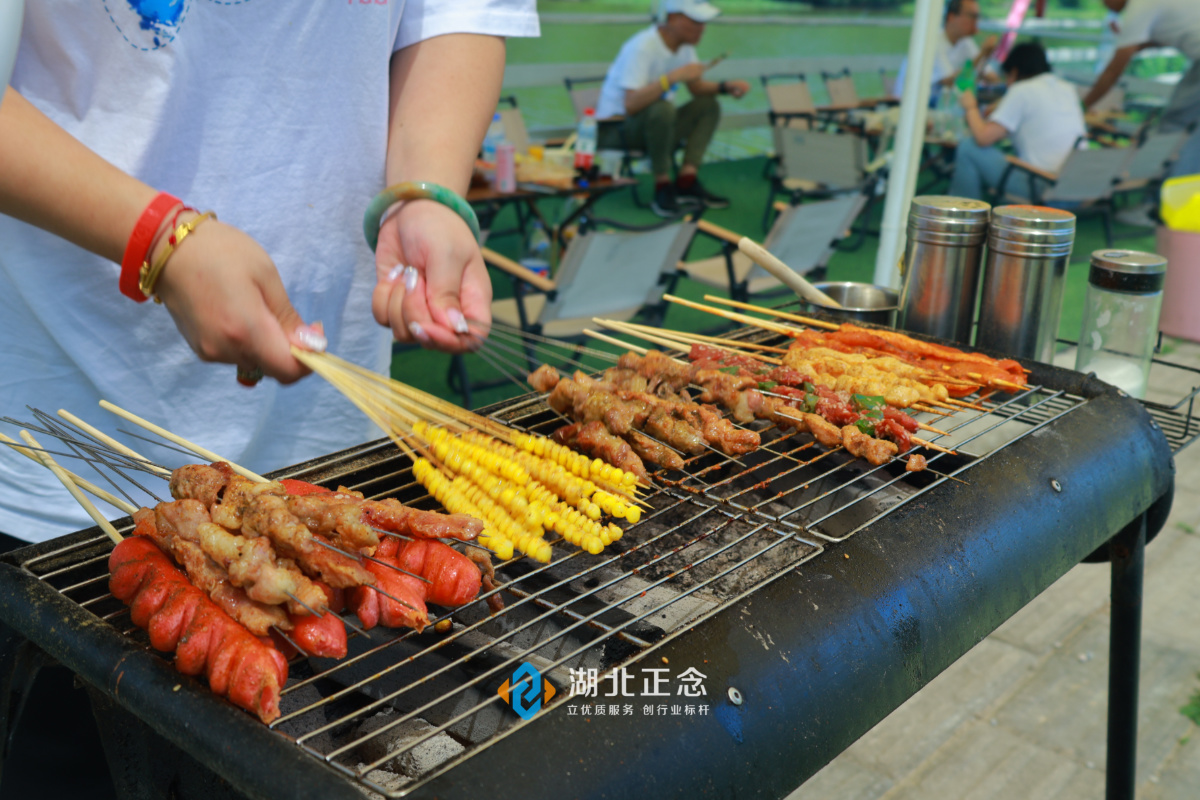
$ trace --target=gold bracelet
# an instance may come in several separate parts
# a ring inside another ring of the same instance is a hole
[[[660,85],[664,93],[670,91],[670,83],[665,73],[660,76]]]
[[[210,218],[217,219],[214,212],[208,211],[177,227],[168,238],[166,247],[156,262],[152,266],[148,261],[144,261],[139,274],[139,290],[146,296],[153,296],[155,302],[161,304],[161,299],[154,294],[154,289],[169,258],[186,237],[196,229],[201,223]]]

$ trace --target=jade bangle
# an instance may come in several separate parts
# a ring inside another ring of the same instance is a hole
[[[363,226],[365,238],[373,252],[376,248],[383,216],[387,209],[394,204],[401,201],[419,199],[429,199],[440,203],[458,214],[468,226],[477,242],[481,241],[481,232],[476,214],[463,197],[447,188],[438,184],[420,181],[399,183],[388,187],[376,196],[369,204],[364,215]]]

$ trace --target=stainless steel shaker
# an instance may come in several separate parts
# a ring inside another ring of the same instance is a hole
[[[980,268],[988,227],[990,205],[982,201],[948,196],[918,196],[913,199],[909,212],[904,269],[904,281],[898,325],[901,329],[970,344]]]
[[[1058,334],[1066,272],[1075,234],[1075,215],[1055,208],[1025,205],[1014,205],[993,208],[988,237],[988,251],[984,266],[975,344],[980,348],[995,350],[1012,356],[1029,358],[1047,363],[1052,361]]]

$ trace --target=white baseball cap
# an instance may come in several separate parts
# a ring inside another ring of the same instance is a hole
[[[661,7],[662,18],[671,13],[681,13],[696,22],[703,23],[709,22],[720,14],[720,10],[712,4],[703,0],[663,0]]]

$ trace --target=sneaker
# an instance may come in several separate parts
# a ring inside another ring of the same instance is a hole
[[[656,189],[650,207],[653,212],[660,217],[667,218],[674,218],[680,216],[688,209],[681,203],[677,194],[676,186],[667,184]]]
[[[724,209],[730,207],[730,202],[728,198],[711,193],[697,180],[687,189],[677,188],[679,203],[685,203],[690,201],[711,209]]]

